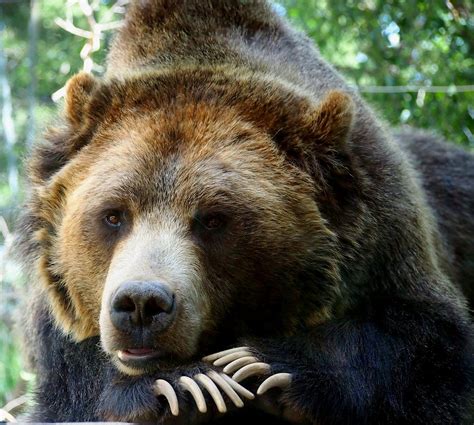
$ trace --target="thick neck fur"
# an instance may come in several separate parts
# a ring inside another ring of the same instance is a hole
[[[261,0],[190,1],[182,0],[143,0],[133,2],[128,11],[125,25],[116,38],[108,57],[108,77],[122,77],[136,70],[146,68],[156,69],[206,65],[238,67],[260,71],[288,81],[314,93],[318,98],[332,88],[342,88],[348,90],[347,86],[332,68],[321,59],[317,50],[307,37],[291,28],[275,12],[269,2]]]

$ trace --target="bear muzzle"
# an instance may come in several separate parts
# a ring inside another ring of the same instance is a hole
[[[177,305],[174,293],[164,283],[156,281],[129,281],[121,284],[111,299],[109,306],[109,312],[110,320],[114,328],[123,336],[122,340],[125,345],[117,351],[117,355],[121,362],[137,366],[150,361],[160,356],[160,350],[154,349],[154,341],[157,336],[165,332],[171,325],[176,317]]]

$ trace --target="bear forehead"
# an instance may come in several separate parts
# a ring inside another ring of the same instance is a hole
[[[141,202],[145,199],[166,201],[171,199],[187,203],[193,198],[210,199],[218,197],[225,199],[226,195],[240,195],[256,190],[270,194],[276,190],[273,182],[283,173],[281,155],[267,134],[241,119],[230,111],[219,110],[199,105],[188,105],[174,110],[164,108],[156,111],[146,111],[139,116],[125,113],[111,125],[102,124],[88,148],[76,158],[74,168],[82,170],[81,181],[76,184],[81,187],[77,195],[115,198],[120,198],[125,195],[132,201]]]
[[[230,109],[218,108],[203,104],[195,104],[191,103],[169,108],[165,105],[156,110],[122,110],[112,126],[108,120],[101,125],[91,144],[106,152],[106,156],[116,159],[135,157],[141,161],[163,163],[177,158],[190,164],[212,157],[237,162],[242,155],[247,156],[251,153],[259,153],[259,158],[263,155],[265,160],[272,160],[277,151],[265,132],[242,119],[236,112]]]

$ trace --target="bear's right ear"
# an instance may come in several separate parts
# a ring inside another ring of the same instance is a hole
[[[80,128],[86,120],[88,107],[91,100],[94,90],[98,85],[97,80],[90,74],[81,71],[80,73],[72,77],[68,82],[66,86],[65,106],[66,108],[66,117],[70,124],[75,128]]]
[[[46,133],[44,138],[36,143],[29,163],[31,181],[41,184],[67,163],[74,154],[90,141],[90,134],[95,123],[91,120],[90,113],[91,109],[95,111],[101,109],[96,105],[92,105],[100,84],[94,77],[82,71],[70,79],[66,85],[65,106],[64,114],[67,125],[58,127],[50,127]]]

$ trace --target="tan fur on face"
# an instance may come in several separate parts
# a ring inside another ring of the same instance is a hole
[[[163,214],[142,219],[135,225],[132,233],[116,250],[108,272],[103,293],[100,317],[100,332],[103,349],[114,356],[117,350],[126,347],[126,343],[110,321],[109,311],[112,297],[123,283],[130,281],[154,281],[162,283],[175,295],[177,310],[177,317],[169,329],[163,334],[156,337],[157,344],[178,357],[187,358],[195,352],[200,334],[210,311],[209,299],[203,286],[201,266],[193,244],[182,235],[179,222]]]

